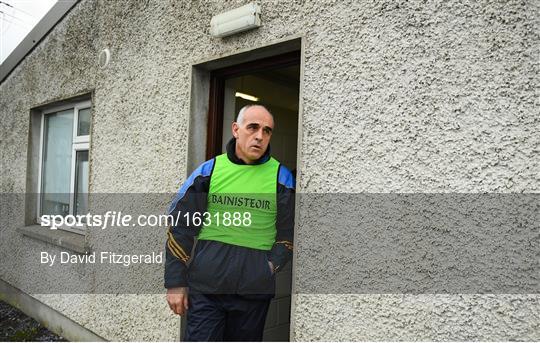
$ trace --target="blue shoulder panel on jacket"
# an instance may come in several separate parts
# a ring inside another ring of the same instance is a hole
[[[279,183],[286,187],[291,189],[295,189],[295,182],[294,177],[292,173],[288,168],[283,165],[280,165],[279,170],[278,179],[278,183]]]
[[[172,212],[178,203],[184,196],[187,191],[193,184],[196,178],[200,176],[209,176],[212,172],[215,160],[214,158],[201,164],[188,178],[182,185],[178,191],[168,210],[168,215]]]

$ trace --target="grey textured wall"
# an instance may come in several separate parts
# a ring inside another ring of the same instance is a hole
[[[303,192],[536,192],[540,191],[538,94],[539,50],[538,5],[535,1],[475,2],[447,1],[341,1],[262,1],[262,28],[225,39],[214,39],[207,34],[211,16],[248,1],[177,2],[173,1],[81,1],[0,86],[1,192],[25,193],[30,108],[93,91],[93,125],[91,141],[90,192],[174,192],[186,174],[191,65],[214,57],[231,55],[241,49],[257,47],[291,36],[303,35],[305,40],[300,138],[299,190]],[[539,295],[302,295],[293,299],[292,338],[302,340],[418,340],[473,340],[540,339]],[[169,340],[178,336],[178,320],[170,314],[162,296],[44,295],[37,297],[101,336],[115,340]],[[33,279],[23,277],[20,270],[38,280],[43,270],[27,270],[33,251],[54,248],[22,236],[13,229],[24,224],[24,213],[14,212],[2,228],[1,278],[22,288]],[[301,242],[306,235],[324,238],[324,230],[298,224],[298,257],[317,255]],[[104,48],[111,49],[111,64],[103,70],[97,67],[97,53]],[[77,280],[79,271],[67,267],[62,277]]]

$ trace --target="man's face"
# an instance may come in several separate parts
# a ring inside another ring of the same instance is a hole
[[[274,125],[273,119],[270,113],[264,108],[260,106],[253,106],[244,111],[244,117],[242,123],[233,122],[232,129],[233,135],[236,139],[236,155],[245,162],[249,164],[253,163],[261,157],[265,153],[270,141]]]

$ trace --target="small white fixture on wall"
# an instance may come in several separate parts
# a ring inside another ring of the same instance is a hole
[[[110,51],[107,47],[106,49],[101,50],[98,56],[98,61],[100,68],[104,69],[104,68],[108,66],[110,59]]]
[[[260,13],[260,7],[257,3],[253,2],[246,5],[217,15],[212,17],[210,25],[211,25],[210,32],[213,37],[224,37],[259,27],[261,26]]]

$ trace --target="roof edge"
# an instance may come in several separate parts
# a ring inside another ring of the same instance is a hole
[[[60,21],[65,17],[65,15],[81,0],[59,0],[46,14],[38,23],[17,46],[4,61],[0,66],[0,84],[4,82],[11,73],[22,61],[26,56],[32,52],[56,25]]]

